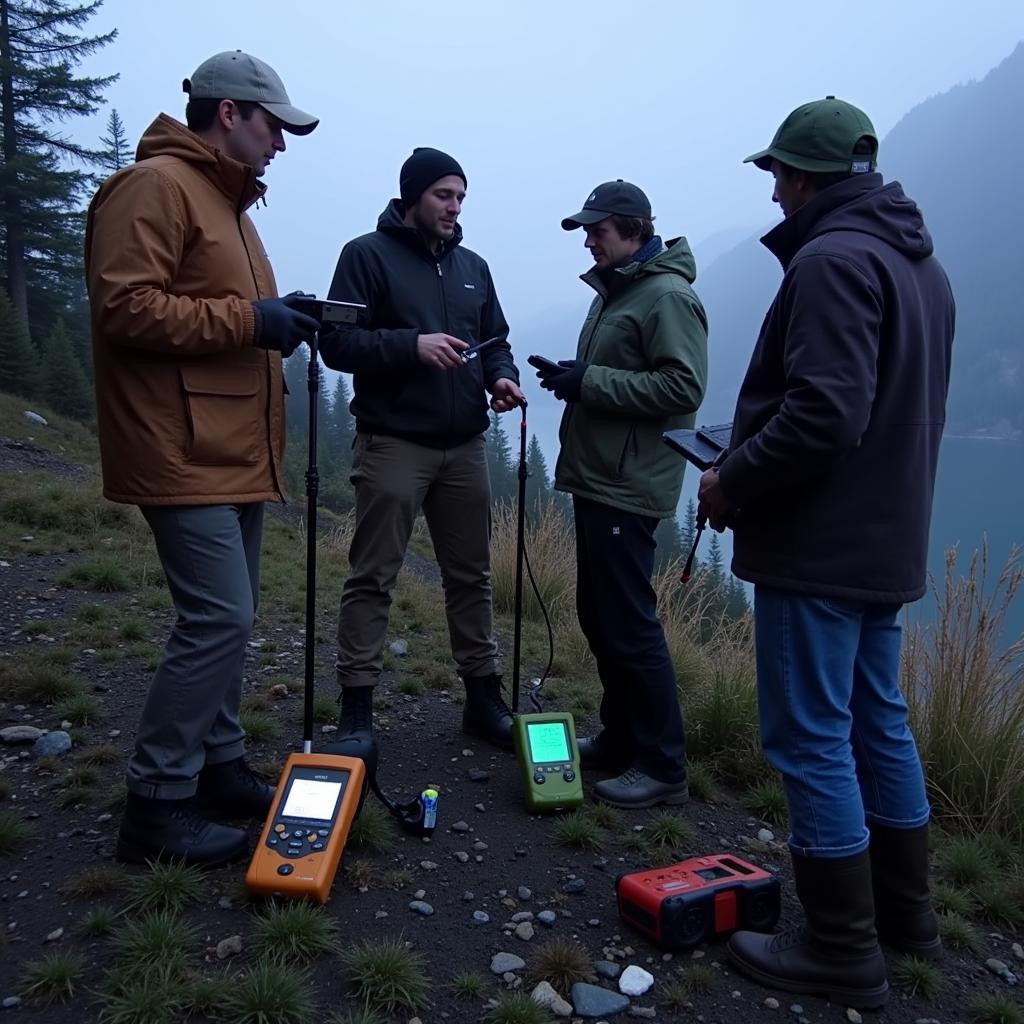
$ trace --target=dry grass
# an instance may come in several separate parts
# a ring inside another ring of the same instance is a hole
[[[902,681],[937,816],[960,829],[975,833],[993,832],[1019,842],[1024,839],[1024,635],[1006,646],[1002,640],[1008,611],[1024,580],[1020,547],[1013,550],[994,584],[989,581],[987,547],[972,555],[966,576],[957,576],[957,549],[947,551],[945,577],[941,589],[936,585],[937,618],[933,625],[907,629],[903,652]]]

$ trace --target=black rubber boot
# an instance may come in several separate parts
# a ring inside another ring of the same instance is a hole
[[[116,847],[116,859],[126,863],[143,863],[147,861],[174,861],[205,868],[212,868],[233,862],[247,856],[249,849],[248,837],[245,831],[211,822],[199,814],[192,799],[170,800],[147,798],[129,792]]]
[[[463,714],[462,731],[466,734],[482,738],[503,749],[513,750],[512,729],[514,718],[501,693],[501,677],[498,673],[485,676],[465,678],[466,698]]]
[[[870,855],[877,927],[880,940],[898,951],[921,959],[936,960],[942,956],[942,945],[936,917],[929,894],[928,825],[910,829],[899,829],[872,823],[870,827]]]
[[[212,765],[205,765],[198,777],[195,805],[200,814],[216,820],[223,818],[234,819],[249,818],[264,822],[269,813],[276,790],[253,772],[242,756],[230,761]]]
[[[341,711],[338,723],[338,730],[333,741],[324,747],[325,753],[356,758],[364,762],[368,778],[375,777],[378,757],[377,745],[373,732],[373,697],[374,687],[370,686],[343,687],[341,693]]]
[[[870,859],[867,850],[854,856],[841,858],[808,858],[792,853],[796,889],[806,916],[806,925],[773,935],[742,931],[733,934],[727,947],[730,960],[743,973],[764,986],[785,991],[822,996],[841,1006],[870,1009],[885,1004],[888,994],[885,963],[875,931]]]

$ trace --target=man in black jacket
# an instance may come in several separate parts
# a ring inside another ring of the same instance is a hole
[[[939,446],[944,422],[954,324],[953,296],[918,208],[895,182],[886,184],[875,171],[878,139],[865,113],[832,97],[799,107],[783,123],[769,148],[747,159],[775,177],[774,196],[787,218],[761,240],[782,262],[784,279],[763,324],[737,403],[730,452],[721,468],[704,473],[699,504],[717,530],[731,520],[735,534],[733,572],[755,585],[755,643],[762,747],[781,774],[791,817],[790,851],[807,928],[781,937],[739,932],[730,940],[729,953],[737,967],[770,987],[824,995],[847,1006],[875,1006],[885,1001],[888,989],[878,938],[916,956],[936,957],[942,949],[928,893],[928,804],[921,765],[899,685],[900,607],[925,591],[927,542]]]
[[[373,758],[372,693],[380,675],[392,591],[419,510],[424,512],[441,570],[452,652],[467,691],[462,730],[510,749],[512,716],[502,697],[492,625],[489,540],[490,494],[484,439],[489,422],[485,391],[491,393],[490,409],[509,412],[524,399],[507,339],[508,329],[485,260],[461,245],[462,232],[457,220],[466,192],[466,175],[453,157],[432,148],[417,148],[401,168],[399,198],[391,201],[379,219],[376,231],[350,241],[340,254],[329,297],[367,304],[366,323],[325,338],[322,353],[327,366],[354,374],[353,412],[357,428],[351,476],[356,497],[356,524],[349,555],[351,569],[341,596],[337,666],[343,707],[333,752]],[[495,339],[477,354],[472,349]]]

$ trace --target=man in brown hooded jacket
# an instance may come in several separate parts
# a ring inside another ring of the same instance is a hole
[[[294,308],[294,296],[278,297],[272,269],[247,211],[266,191],[259,179],[274,156],[286,148],[282,131],[305,136],[317,126],[317,119],[292,106],[279,77],[268,65],[238,50],[211,56],[182,85],[189,98],[185,125],[160,114],[140,140],[136,162],[104,181],[88,210],[86,253],[104,495],[111,500],[139,505],[152,532],[178,615],[143,711],[127,773],[128,801],[116,848],[119,859],[134,862],[165,856],[208,867],[246,855],[247,833],[210,819],[266,816],[274,791],[251,772],[244,759],[244,734],[238,718],[245,650],[257,603],[263,501],[282,499],[284,428],[282,359],[313,334],[319,324]]]

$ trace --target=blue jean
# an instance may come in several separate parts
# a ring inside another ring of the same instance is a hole
[[[901,629],[897,618],[901,606],[838,598],[806,596],[759,586],[755,588],[755,644],[762,746],[768,760],[782,775],[791,821],[790,849],[807,857],[844,857],[859,853],[868,846],[870,821],[896,828],[915,828],[927,823],[930,812],[918,750],[908,724],[908,708],[899,688]]]

